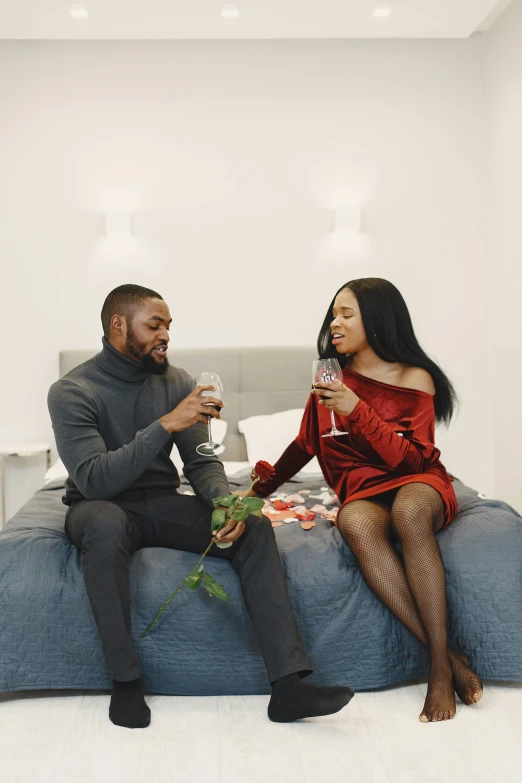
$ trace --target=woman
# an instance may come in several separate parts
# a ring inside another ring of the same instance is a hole
[[[346,283],[336,294],[317,339],[320,358],[338,358],[343,369],[343,383],[320,383],[314,388],[308,402],[298,436],[276,463],[276,479],[258,489],[259,496],[266,496],[298,472],[316,454],[328,483],[336,492],[342,503],[336,523],[355,557],[368,586],[388,608],[430,651],[430,666],[427,695],[419,720],[430,723],[455,717],[455,690],[463,703],[472,705],[482,697],[482,682],[471,670],[466,657],[447,647],[447,617],[444,569],[436,535],[453,521],[457,508],[455,493],[434,443],[434,420],[450,423],[457,397],[451,383],[442,370],[424,353],[416,338],[407,306],[400,292],[390,282],[377,278],[363,278]],[[330,411],[334,411],[347,436],[322,438],[331,427]],[[402,557],[396,549],[395,540],[401,543]]]

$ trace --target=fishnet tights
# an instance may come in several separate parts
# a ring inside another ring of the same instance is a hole
[[[427,484],[411,483],[396,491],[367,500],[355,501],[344,506],[339,515],[338,523],[341,534],[350,547],[368,585],[377,596],[430,652],[430,673],[426,701],[420,717],[421,721],[436,721],[451,718],[456,714],[454,687],[463,702],[471,704],[478,700],[482,693],[482,685],[478,677],[471,671],[465,657],[447,648],[447,617],[444,567],[435,535],[444,524],[444,510],[440,494]],[[403,554],[402,559],[392,541],[392,532],[401,545]]]

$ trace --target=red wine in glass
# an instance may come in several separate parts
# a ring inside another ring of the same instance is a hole
[[[195,379],[196,386],[203,386],[212,385],[215,390],[208,390],[201,392],[201,397],[214,397],[221,400],[224,400],[223,387],[220,378],[216,373],[208,372],[198,374]],[[221,454],[225,449],[224,445],[213,442],[211,427],[212,415],[207,417],[208,426],[208,441],[199,445],[196,449],[197,453],[206,456],[212,456]],[[202,403],[208,407],[212,407],[218,411],[221,411],[221,407],[212,403]]]
[[[313,362],[313,387],[317,388],[316,383],[333,383],[338,382],[342,384],[343,380],[341,367],[337,359],[321,359]],[[349,434],[337,428],[333,411],[330,411],[332,427],[330,431],[322,435],[322,437],[334,437]],[[319,395],[322,400],[329,398],[323,395]]]

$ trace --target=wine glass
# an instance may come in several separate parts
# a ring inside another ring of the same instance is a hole
[[[342,371],[339,363],[337,359],[321,359],[313,361],[313,387],[316,388],[316,384],[320,382],[325,383],[340,382],[342,385]],[[330,411],[332,426],[332,430],[321,437],[332,437],[349,434],[338,429],[336,425],[333,411]],[[329,398],[319,395],[321,399],[327,399]]]
[[[206,390],[200,393],[199,397],[213,397],[223,401],[224,398],[222,382],[217,374],[212,372],[204,372],[197,375],[195,379],[195,386],[205,386],[210,385],[214,386],[214,390]],[[212,416],[207,415],[208,429],[208,441],[199,445],[196,449],[197,453],[204,456],[212,456],[221,454],[225,450],[225,446],[214,442],[212,438],[211,426]],[[203,403],[203,405],[216,408],[219,412],[223,406],[218,406],[211,403]]]

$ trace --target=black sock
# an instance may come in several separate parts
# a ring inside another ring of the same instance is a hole
[[[303,683],[298,673],[294,673],[283,677],[272,683],[272,695],[268,709],[268,717],[275,722],[289,722],[309,717],[314,717],[336,713],[349,703],[354,694],[350,687],[330,686],[322,686]]]
[[[141,682],[140,678],[129,681],[121,681],[113,680],[109,713],[110,720],[116,725],[129,728],[146,728],[150,723],[151,715],[150,710],[145,701]]]

